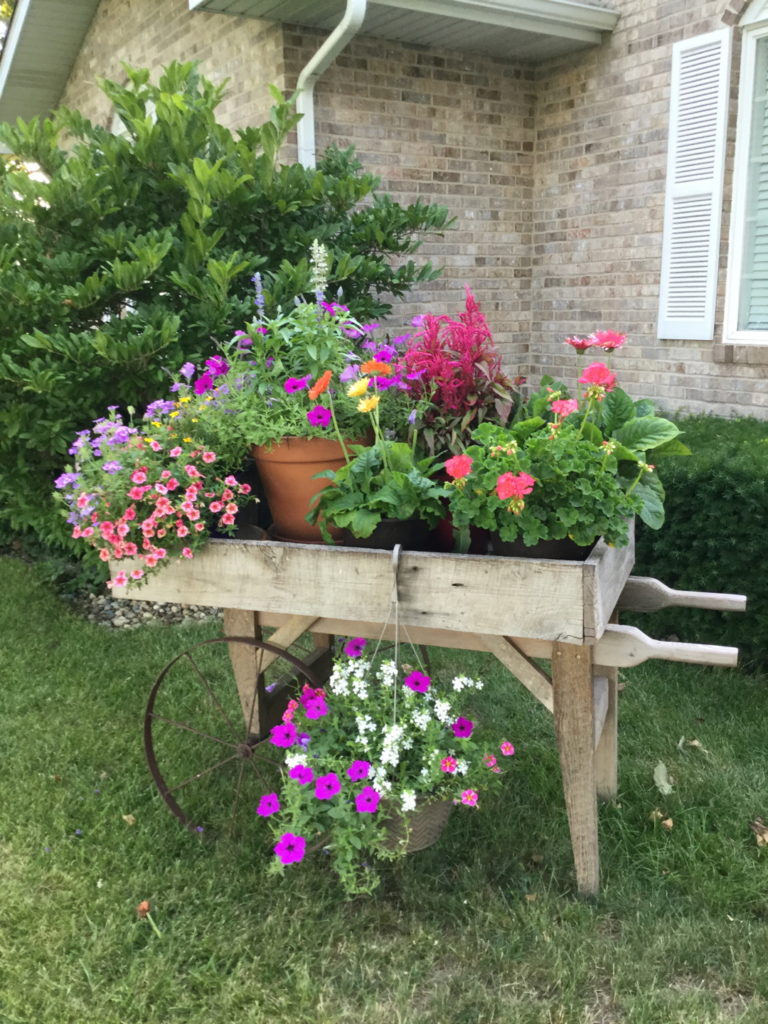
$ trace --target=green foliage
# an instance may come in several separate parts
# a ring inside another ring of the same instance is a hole
[[[65,108],[48,118],[0,126],[0,139],[16,157],[0,164],[0,533],[31,531],[48,542],[67,540],[50,501],[51,480],[62,468],[72,435],[113,404],[140,407],[166,391],[167,375],[186,359],[197,360],[252,314],[251,274],[262,271],[267,301],[274,306],[311,291],[310,270],[306,255],[314,237],[325,244],[332,260],[331,288],[341,288],[353,313],[365,319],[388,311],[387,299],[437,275],[431,264],[412,261],[420,234],[446,227],[446,210],[419,202],[405,208],[376,192],[377,178],[362,172],[351,151],[329,151],[315,169],[278,164],[278,150],[298,118],[293,105],[273,90],[275,104],[268,122],[233,133],[215,120],[223,89],[197,74],[194,64],[173,63],[153,86],[146,70],[126,68],[129,84],[101,83],[126,131],[118,136]],[[30,175],[26,163],[38,164],[41,175]]]
[[[764,558],[766,503],[768,488],[768,423],[748,418],[729,420],[704,415],[678,421],[684,437],[694,451],[689,459],[660,461],[658,469],[667,493],[667,516],[664,528],[655,535],[644,529],[638,530],[636,573],[655,577],[678,589],[747,594],[747,613],[730,613],[681,608],[669,609],[642,617],[642,624],[658,637],[674,632],[686,641],[726,644],[740,647],[742,663],[755,668],[768,666],[768,581],[759,568]]]
[[[380,439],[371,447],[353,446],[357,454],[348,464],[335,471],[329,470],[317,475],[332,480],[332,485],[322,490],[316,504],[307,517],[308,521],[319,524],[326,541],[331,541],[328,524],[349,530],[355,537],[368,538],[383,519],[406,520],[419,517],[433,527],[444,515],[445,486],[434,479],[437,469],[434,457],[415,458],[411,444]]]

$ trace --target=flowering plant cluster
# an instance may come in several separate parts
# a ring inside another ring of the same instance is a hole
[[[147,574],[163,566],[172,557],[192,558],[196,550],[206,541],[212,527],[229,534],[234,530],[236,512],[250,497],[250,487],[229,474],[221,475],[218,454],[175,429],[175,422],[166,416],[175,404],[159,402],[150,406],[141,428],[125,422],[114,407],[108,417],[97,420],[91,430],[81,430],[69,451],[75,460],[55,482],[74,538],[81,538],[97,550],[100,558],[107,563],[130,559],[130,568],[118,571],[107,586],[123,586],[140,582]]]
[[[482,682],[458,675],[444,688],[423,672],[386,660],[377,662],[361,657],[365,640],[353,639],[344,646],[349,656],[338,659],[326,687],[317,690],[305,685],[297,699],[290,701],[282,723],[271,730],[270,742],[283,756],[280,787],[261,796],[256,812],[268,821],[275,840],[271,871],[280,872],[316,850],[328,854],[347,894],[371,892],[380,881],[375,862],[404,857],[407,844],[393,839],[392,824],[401,823],[426,802],[445,801],[470,808],[481,806],[483,793],[501,774],[500,762],[515,752],[510,741],[486,745],[467,709],[468,699],[483,686]]]
[[[679,439],[679,427],[658,415],[648,400],[633,401],[617,384],[617,376],[603,360],[586,365],[577,381],[582,387],[578,398],[572,398],[565,386],[548,377],[520,410],[520,419],[508,429],[486,423],[477,428],[465,453],[448,460],[444,465],[451,479],[451,512],[465,544],[470,523],[496,531],[503,541],[514,541],[519,535],[527,546],[542,540],[569,538],[581,546],[591,546],[601,534],[608,543],[621,546],[628,542],[628,518],[637,513],[647,525],[658,529],[663,523],[664,490],[648,458],[689,452]],[[580,353],[597,347],[608,353],[624,345],[626,336],[610,331],[597,331],[586,339],[570,338],[565,342]]]

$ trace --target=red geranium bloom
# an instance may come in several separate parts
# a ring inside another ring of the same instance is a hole
[[[598,362],[592,364],[586,368],[579,379],[579,383],[590,385],[596,385],[604,388],[608,391],[612,390],[616,384],[616,375],[610,371],[604,363]]]
[[[449,476],[455,479],[460,479],[466,477],[471,471],[473,461],[470,456],[465,454],[453,456],[444,463],[444,467]]]
[[[534,478],[523,472],[517,474],[507,473],[503,474],[497,479],[496,488],[496,493],[500,500],[506,500],[512,498],[518,498],[530,493],[533,489],[535,482]]]

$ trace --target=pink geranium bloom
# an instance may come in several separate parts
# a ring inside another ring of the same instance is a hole
[[[511,498],[519,498],[531,492],[535,484],[534,478],[523,472],[516,474],[506,473],[499,476],[496,485],[496,491],[497,495],[500,500],[507,500]]]
[[[622,334],[611,330],[594,331],[590,337],[593,345],[607,351],[611,351],[620,347],[626,342],[627,338],[626,334]]]
[[[574,399],[557,399],[551,402],[551,409],[557,416],[566,417],[574,412],[578,411],[578,401]]]
[[[602,387],[607,391],[612,390],[616,384],[616,376],[604,363],[596,362],[585,368],[578,382],[583,384]]]
[[[574,336],[565,339],[564,343],[570,345],[578,352],[582,353],[587,349],[594,346],[596,344],[592,339],[593,335],[587,338],[579,338]]]
[[[471,472],[473,461],[470,456],[465,454],[453,456],[444,463],[444,467],[449,476],[454,479],[461,479],[467,476]]]

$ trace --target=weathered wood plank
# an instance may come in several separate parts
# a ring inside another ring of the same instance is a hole
[[[606,675],[594,675],[593,680],[593,710],[594,744],[596,751],[599,746],[609,707],[609,683]]]
[[[172,601],[232,608],[256,608],[301,615],[316,614],[320,606],[327,617],[378,622],[386,621],[390,612],[393,578],[390,552],[372,550],[249,541],[211,541],[194,559],[175,562],[148,580],[140,590],[113,589],[114,596],[161,601]],[[482,556],[402,552],[398,573],[401,624],[495,635],[523,636],[574,643],[582,643],[584,631],[583,590],[583,563]]]
[[[744,595],[674,590],[655,578],[629,576],[618,601],[619,608],[641,612],[650,612],[671,606],[680,607],[689,607],[725,611],[745,611],[747,599]]]
[[[565,800],[574,858],[578,891],[582,895],[595,895],[599,888],[599,857],[596,783],[594,761],[594,733],[593,688],[591,646],[578,646],[556,643],[553,650],[552,675],[554,706],[554,721],[560,760]]]
[[[585,561],[583,581],[584,585],[584,633],[587,643],[593,642],[602,635],[610,619],[629,576],[635,560],[634,521],[629,526],[629,544],[624,548],[609,547],[603,540],[599,540],[589,558]]]
[[[551,712],[553,708],[551,679],[532,661],[527,657],[511,639],[504,637],[487,636],[483,638],[487,650],[494,654],[503,665]]]

